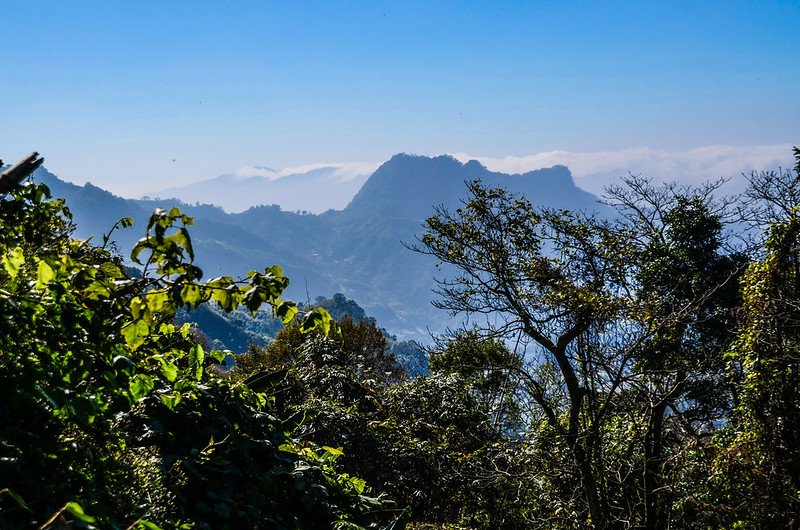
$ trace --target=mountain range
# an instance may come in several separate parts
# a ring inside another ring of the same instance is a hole
[[[98,240],[122,217],[135,218],[134,227],[115,231],[112,238],[123,256],[127,256],[135,242],[143,235],[148,217],[154,208],[177,206],[196,220],[190,231],[198,263],[208,277],[226,274],[235,276],[274,264],[280,265],[291,280],[286,296],[299,301],[309,301],[320,295],[343,294],[355,300],[389,332],[403,339],[428,339],[429,331],[440,331],[455,321],[431,305],[435,275],[448,275],[448,269],[437,270],[434,258],[409,251],[403,243],[413,243],[423,232],[423,221],[434,213],[434,206],[457,208],[466,194],[466,181],[480,179],[485,185],[503,188],[526,197],[536,206],[594,211],[603,209],[595,196],[577,187],[568,168],[559,166],[514,175],[493,172],[474,160],[464,164],[449,156],[430,157],[398,154],[380,166],[366,181],[345,208],[316,214],[285,211],[277,204],[254,206],[242,212],[230,213],[213,204],[189,204],[187,199],[124,199],[91,184],[79,186],[62,181],[42,167],[33,176],[48,185],[55,196],[65,198],[77,224],[76,237]],[[257,186],[251,193],[257,197]]]
[[[176,198],[186,203],[209,203],[220,206],[228,212],[240,212],[250,207],[268,204],[279,204],[283,210],[317,213],[330,209],[342,209],[362,186],[372,172],[363,167],[322,166],[309,169],[288,170],[280,171],[265,167],[245,168],[210,179],[179,187],[174,187],[148,193],[145,197]]]

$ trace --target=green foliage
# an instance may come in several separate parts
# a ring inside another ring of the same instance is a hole
[[[737,390],[740,400],[726,432],[720,436],[722,448],[717,455],[715,465],[717,471],[724,479],[717,482],[713,491],[733,507],[746,505],[746,509],[734,509],[722,519],[728,525],[733,520],[757,527],[791,525],[800,515],[800,456],[797,449],[800,445],[800,362],[800,335],[798,331],[800,300],[800,219],[794,211],[790,218],[773,226],[766,244],[766,256],[761,262],[751,264],[742,281],[743,305],[740,314],[742,328],[729,354],[732,370],[741,374]]]
[[[384,330],[378,327],[373,318],[354,321],[346,315],[341,321],[331,323],[327,333],[321,333],[335,338],[339,366],[355,371],[357,379],[385,383],[400,379],[403,375],[403,371],[390,349],[390,340]],[[296,362],[305,344],[315,334],[310,334],[300,326],[288,326],[277,334],[273,342],[265,347],[251,346],[247,355],[238,357],[236,361],[239,370],[245,373],[251,373],[258,369],[265,370],[281,370]]]
[[[296,443],[272,411],[270,395],[219,377],[211,367],[224,359],[224,352],[206,350],[196,342],[189,325],[175,326],[174,313],[181,307],[197,307],[213,301],[228,312],[243,304],[251,312],[266,304],[288,323],[297,315],[296,306],[280,297],[288,282],[278,266],[251,273],[241,282],[225,276],[202,282],[187,228],[193,221],[176,209],[155,211],[131,258],[145,266],[142,277],[131,277],[118,258],[101,248],[70,239],[69,213],[60,201],[49,201],[46,187],[27,184],[0,203],[0,399],[0,524],[4,528],[83,526],[110,528],[236,528],[257,526],[267,528],[318,528],[347,523],[355,528],[372,524],[383,518],[384,500],[368,497],[363,480],[336,472],[330,451]],[[300,318],[300,328],[326,332],[332,320],[324,310],[311,310]]]
[[[430,364],[432,373],[456,374],[468,381],[478,400],[488,413],[494,427],[513,440],[526,426],[523,417],[521,387],[520,373],[523,369],[523,360],[500,341],[481,337],[478,331],[473,329],[455,334],[442,349],[431,353]]]
[[[513,461],[513,451],[502,446],[502,436],[493,428],[490,405],[480,400],[483,391],[475,382],[457,374],[442,374],[406,380],[380,376],[391,357],[385,335],[369,319],[356,323],[346,318],[340,322],[340,336],[303,335],[290,327],[279,333],[275,342],[263,349],[252,348],[248,354],[237,358],[237,370],[246,381],[268,381],[275,386],[276,406],[282,416],[296,418],[299,424],[296,433],[300,439],[320,446],[341,447],[344,453],[338,460],[346,472],[366,479],[369,484],[390,496],[413,521],[461,521],[473,528],[512,528],[520,521],[506,511],[496,481],[477,477],[492,476],[493,466],[512,467],[495,456],[501,453]],[[494,505],[493,515],[486,515],[485,503]],[[507,481],[518,487],[522,479]],[[474,473],[476,482],[466,478]]]
[[[427,229],[417,249],[457,268],[455,277],[440,281],[438,306],[455,313],[488,315],[485,333],[527,345],[528,365],[507,369],[521,380],[535,419],[554,429],[571,456],[567,463],[577,485],[571,505],[578,525],[589,521],[601,527],[611,523],[610,492],[621,486],[604,477],[614,477],[603,453],[601,437],[604,425],[613,417],[625,375],[632,369],[631,357],[613,330],[630,322],[631,302],[627,283],[634,250],[630,243],[630,232],[602,220],[567,211],[537,210],[527,201],[499,189],[487,189],[477,182],[469,183],[470,198],[456,211],[441,209],[426,222]]]
[[[688,527],[771,528],[796,526],[800,510],[797,493],[800,489],[800,456],[798,452],[800,421],[800,395],[798,391],[798,309],[800,300],[798,265],[800,260],[800,226],[796,201],[800,174],[800,150],[794,148],[797,165],[793,171],[752,173],[746,198],[743,218],[766,230],[765,238],[740,280],[741,305],[736,310],[738,329],[730,343],[726,354],[734,404],[722,429],[717,430],[712,438],[700,439],[684,448],[679,459],[679,489],[676,511]]]
[[[482,344],[466,334],[431,359],[431,366],[473,378],[484,403],[495,403],[500,425],[528,427],[505,429],[533,442],[538,435],[564,454],[556,458],[535,452],[532,457],[549,471],[526,516],[533,526],[642,526],[656,528],[668,525],[674,500],[670,483],[681,472],[668,467],[689,440],[696,440],[715,428],[731,411],[734,393],[727,374],[724,353],[734,334],[733,310],[739,303],[736,280],[747,260],[725,246],[722,218],[726,210],[712,201],[713,185],[698,190],[669,185],[657,188],[635,176],[609,191],[610,203],[620,214],[614,222],[566,211],[536,209],[526,200],[476,182],[469,184],[470,197],[457,210],[440,209],[427,222],[417,250],[456,268],[456,274],[439,282],[439,308],[487,320],[480,333],[519,346],[513,354],[490,342]]]

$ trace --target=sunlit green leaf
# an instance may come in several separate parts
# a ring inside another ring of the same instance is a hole
[[[203,365],[205,354],[201,345],[197,344],[190,349],[189,354],[189,359],[190,369],[193,369],[194,378],[199,381],[202,377],[203,373]]]
[[[366,481],[358,477],[351,477],[350,482],[358,494],[363,494],[366,488]]]
[[[144,397],[152,391],[155,385],[153,379],[149,376],[145,374],[137,374],[129,384],[129,390],[133,398],[137,401]]]
[[[232,352],[228,350],[211,350],[208,354],[209,357],[219,363],[223,363],[226,356],[232,354]]]
[[[15,279],[21,267],[25,261],[23,249],[18,246],[2,257],[2,263],[4,268],[11,278]]]
[[[178,372],[178,367],[171,362],[164,359],[159,359],[161,367],[161,371],[164,376],[169,382],[173,382],[177,378]]]
[[[83,522],[88,523],[95,523],[95,518],[86,514],[83,509],[78,503],[74,502],[70,502],[65,505],[63,510],[67,512],[75,518]]]
[[[40,260],[38,264],[37,271],[37,280],[36,287],[40,289],[46,286],[55,276],[53,269],[48,265],[46,261]]]
[[[344,454],[342,450],[328,446],[323,446],[322,449],[327,453],[339,457],[337,456],[341,456]]]
[[[128,346],[133,350],[138,349],[145,341],[149,334],[150,330],[148,324],[141,320],[137,320],[137,321],[130,323],[122,328],[122,332]]]
[[[298,312],[298,308],[294,302],[287,301],[283,301],[276,310],[277,315],[285,325],[290,323],[294,318]]]
[[[178,392],[173,392],[161,395],[160,398],[163,404],[169,409],[174,411],[176,407],[181,400],[181,394]]]
[[[149,238],[141,238],[134,247],[131,252],[131,260],[137,263],[142,264],[139,259],[139,255],[145,250],[152,249],[152,245]]]
[[[130,528],[137,530],[162,530],[161,527],[151,522],[143,520],[139,520]]]
[[[307,333],[313,330],[317,330],[326,335],[329,335],[332,320],[331,316],[325,309],[317,308],[306,314],[301,325],[301,332]]]
[[[199,305],[204,299],[204,294],[202,289],[197,284],[187,284],[182,287],[180,294],[182,302],[193,307]]]
[[[157,291],[152,291],[146,294],[146,303],[149,310],[154,313],[156,312],[160,312],[169,298],[166,292],[162,290]]]
[[[119,266],[112,262],[104,262],[99,265],[101,270],[105,276],[111,279],[117,279],[125,277]]]

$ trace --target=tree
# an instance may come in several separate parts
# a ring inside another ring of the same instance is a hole
[[[345,472],[362,478],[397,502],[413,521],[467,524],[471,528],[515,528],[520,520],[511,508],[515,503],[503,497],[519,483],[505,474],[496,473],[498,466],[515,471],[514,452],[503,444],[502,425],[510,425],[514,402],[496,402],[507,390],[494,373],[478,374],[483,370],[444,367],[429,377],[405,378],[391,376],[395,366],[385,334],[370,318],[354,323],[346,317],[328,337],[313,333],[301,335],[290,327],[278,334],[275,342],[262,349],[255,348],[237,360],[237,369],[244,368],[239,376],[251,380],[261,378],[274,384],[275,405],[281,416],[295,418],[298,423],[295,433],[301,441],[341,448],[343,454],[337,462]],[[501,345],[468,337],[450,346],[446,358],[455,365],[458,351],[483,348],[494,359],[513,357]]]
[[[614,230],[610,224],[594,218],[563,211],[535,211],[527,201],[513,197],[502,190],[491,190],[475,182],[469,184],[470,198],[455,213],[442,208],[426,222],[427,230],[415,248],[459,269],[454,279],[440,281],[438,307],[457,313],[487,316],[487,330],[499,336],[519,336],[527,346],[525,380],[530,396],[542,412],[548,425],[563,439],[570,452],[579,486],[573,509],[584,514],[581,523],[602,527],[612,524],[609,506],[610,482],[603,466],[602,427],[613,413],[614,397],[630,371],[633,356],[626,350],[619,350],[613,327],[629,310],[625,297],[625,259],[629,252],[624,235]]]
[[[736,388],[739,401],[730,418],[728,426],[718,434],[714,452],[708,452],[713,461],[709,471],[717,478],[693,500],[702,509],[711,503],[720,507],[712,512],[712,524],[749,528],[764,527],[796,528],[800,522],[800,452],[800,321],[800,218],[796,192],[800,176],[800,150],[795,148],[796,167],[790,172],[754,174],[747,195],[755,212],[751,218],[760,224],[767,221],[767,237],[757,260],[750,264],[741,281],[743,304],[738,314],[740,330],[728,354],[731,370],[738,375]],[[787,195],[775,196],[775,190],[787,191]]]
[[[725,354],[737,330],[733,311],[741,302],[737,283],[747,263],[747,257],[738,250],[727,248],[723,222],[731,212],[730,202],[713,198],[722,181],[695,188],[667,184],[658,188],[642,177],[631,176],[618,185],[607,188],[606,200],[619,213],[618,224],[632,235],[633,258],[629,264],[634,295],[641,310],[641,326],[647,330],[635,351],[638,401],[646,422],[643,440],[643,471],[644,523],[647,528],[664,528],[668,524],[673,496],[672,486],[667,482],[665,464],[692,439],[709,434],[730,415],[734,397]]]
[[[522,344],[521,367],[514,368],[540,415],[532,414],[537,436],[550,430],[569,453],[572,471],[580,486],[565,507],[581,514],[577,523],[601,528],[623,524],[659,528],[667,523],[670,503],[664,470],[666,434],[673,443],[712,427],[731,408],[723,352],[732,332],[731,308],[737,304],[736,281],[744,260],[723,247],[721,220],[727,205],[716,206],[710,199],[714,185],[697,190],[672,186],[656,188],[643,179],[633,178],[610,190],[611,201],[621,214],[613,223],[579,213],[534,209],[530,203],[499,190],[487,189],[475,181],[469,185],[470,198],[456,212],[440,209],[431,217],[416,249],[458,269],[453,278],[440,280],[438,307],[457,313],[485,317],[484,331]]]
[[[469,383],[479,402],[491,418],[491,427],[509,438],[516,439],[519,432],[525,428],[521,405],[524,399],[520,395],[524,384],[518,373],[524,369],[523,359],[500,341],[481,337],[477,329],[457,332],[444,343],[440,349],[434,349],[430,355],[431,373],[456,374]]]
[[[403,369],[399,364],[391,350],[386,332],[378,327],[374,319],[368,318],[355,321],[346,315],[338,322],[332,322],[332,336],[340,353],[337,357],[339,366],[356,372],[355,376],[358,381],[368,380],[383,384],[397,380],[404,375]],[[259,370],[266,371],[273,371],[285,369],[297,363],[303,347],[313,334],[303,333],[298,326],[288,326],[280,331],[271,343],[263,347],[251,345],[247,354],[239,356],[236,360],[238,371],[250,375]]]
[[[800,205],[800,174],[796,165],[793,169],[785,169],[762,171],[753,171],[748,175],[744,175],[749,183],[744,193],[738,209],[739,216],[744,221],[752,225],[763,234],[768,233],[770,224],[786,221]],[[793,151],[796,161],[800,156],[800,149],[794,146]]]

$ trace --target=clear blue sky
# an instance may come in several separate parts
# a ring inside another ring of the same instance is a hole
[[[678,150],[718,144],[741,146],[800,143],[800,1],[649,2],[451,2],[415,1],[375,2],[105,1],[0,1],[0,156],[10,163],[35,148],[47,158],[47,166],[69,180],[87,180],[127,195],[212,177],[245,165],[289,166],[315,162],[382,161],[398,151],[422,153],[464,152],[485,157],[522,156],[550,150],[593,151],[643,147]]]

